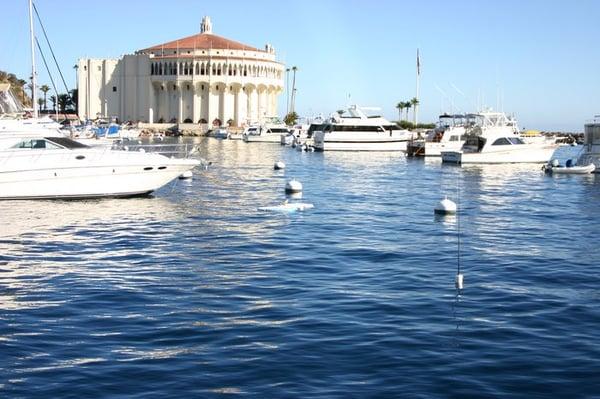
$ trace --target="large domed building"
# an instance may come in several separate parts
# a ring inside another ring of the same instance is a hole
[[[275,50],[268,43],[263,51],[213,34],[210,19],[204,16],[201,27],[201,33],[143,49],[119,59],[80,59],[78,63],[78,105],[80,119],[93,119],[99,116],[117,117],[123,121],[197,123],[213,125],[228,124],[240,126],[261,121],[265,118],[277,116],[277,96],[282,93],[285,69],[284,65],[276,61]]]

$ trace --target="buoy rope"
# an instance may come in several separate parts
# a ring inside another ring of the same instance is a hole
[[[457,175],[457,210],[456,214],[457,226],[457,276],[460,275],[460,254],[461,250],[460,231],[460,176],[458,172]]]

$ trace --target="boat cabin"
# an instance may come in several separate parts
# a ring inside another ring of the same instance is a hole
[[[510,148],[508,146],[521,145],[526,144],[521,138],[512,136],[488,137],[490,138],[483,137],[479,135],[468,135],[462,148],[462,151],[471,153],[480,152],[503,151]]]

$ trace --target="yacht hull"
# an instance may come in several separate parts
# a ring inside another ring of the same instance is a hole
[[[124,197],[149,194],[199,164],[198,160],[184,159],[172,159],[159,155],[141,154],[110,151],[108,155],[104,155],[100,152],[82,152],[75,155],[67,153],[45,154],[36,154],[31,150],[32,154],[17,154],[3,158],[0,168],[0,199],[46,199],[69,198]]]
[[[373,137],[373,133],[363,137],[358,136],[356,137],[328,137],[328,135],[317,132],[314,137],[314,148],[318,151],[406,151],[407,147],[408,139],[404,138],[391,138],[387,135],[380,135],[383,137]]]
[[[272,133],[274,134],[252,135],[244,135],[242,139],[246,142],[266,142],[281,143],[281,134],[277,133],[277,134]]]
[[[381,142],[329,142],[325,141],[319,143],[315,142],[314,147],[316,151],[383,151],[406,151],[407,145],[407,141]]]
[[[440,157],[442,151],[459,151],[462,146],[464,142],[462,141],[458,141],[454,142],[448,142],[444,143],[428,142],[425,143],[425,151],[424,155],[429,156]]]
[[[539,164],[548,162],[552,156],[556,148],[554,147],[541,147],[537,148],[525,148],[517,150],[506,151],[480,152],[473,153],[458,151],[441,151],[442,162],[446,163],[467,164],[495,164],[518,163],[534,163]]]

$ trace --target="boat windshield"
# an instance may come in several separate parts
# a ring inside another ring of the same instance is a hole
[[[525,144],[525,143],[521,138],[515,137],[508,137],[508,139],[512,144],[516,145]]]
[[[289,133],[289,129],[285,128],[270,128],[269,131],[271,133]]]
[[[45,139],[60,146],[64,148],[73,149],[89,148],[90,147],[86,145],[66,137],[45,137]]]
[[[27,139],[16,144],[11,148],[20,149],[60,149],[63,148],[59,146],[44,139]]]
[[[12,146],[12,148],[19,149],[63,149],[65,148],[70,149],[74,149],[89,148],[88,146],[65,137],[44,137],[46,138],[26,139]]]

